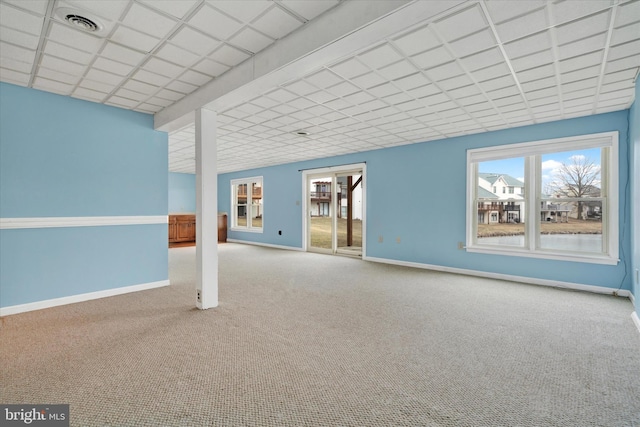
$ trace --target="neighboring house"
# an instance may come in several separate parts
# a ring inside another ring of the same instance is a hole
[[[312,188],[310,196],[310,214],[312,217],[317,216],[326,217],[331,215],[330,207],[332,194],[331,183],[330,181],[316,181],[312,183]],[[341,188],[339,185],[338,190],[338,213],[341,213],[341,202],[342,198],[341,193]]]
[[[524,204],[518,201],[523,200],[524,188],[524,182],[505,174],[485,173],[478,173],[478,224],[504,223],[511,222],[519,223],[525,221],[525,213]]]
[[[585,198],[594,198],[594,201],[583,201],[562,203],[563,207],[567,212],[567,216],[572,218],[585,220],[590,219],[597,220],[601,220],[602,216],[602,211],[601,188],[592,185],[588,185],[583,188],[578,189],[570,185],[566,185],[561,188],[555,190],[550,198],[574,198],[578,197]],[[541,218],[547,221],[551,219]],[[550,204],[550,202],[545,203]]]

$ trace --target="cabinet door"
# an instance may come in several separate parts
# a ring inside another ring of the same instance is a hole
[[[190,221],[178,221],[177,224],[177,235],[178,241],[189,241],[193,238],[191,238],[192,232],[192,226]]]
[[[169,222],[168,227],[168,232],[169,242],[173,242],[176,241],[177,237],[177,225],[175,221],[173,222]]]

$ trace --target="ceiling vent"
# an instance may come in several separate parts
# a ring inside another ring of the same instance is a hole
[[[96,34],[100,34],[105,28],[98,18],[86,12],[69,8],[58,8],[56,11],[56,16],[67,24],[79,30]]]

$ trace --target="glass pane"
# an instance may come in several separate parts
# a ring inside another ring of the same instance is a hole
[[[247,226],[247,218],[246,213],[247,209],[246,205],[237,205],[237,208],[236,226],[240,226],[245,227]]]
[[[331,202],[331,187],[332,177],[324,177],[320,178],[311,179],[309,183],[310,187],[308,204],[310,225],[310,246],[315,248],[332,249],[332,217],[330,208]]]
[[[520,157],[478,163],[476,212],[477,218],[477,242],[481,244],[502,245],[523,247],[525,242],[525,226],[524,226],[526,210],[524,199],[524,158]]]
[[[348,174],[337,176],[336,181],[338,186],[337,211],[337,249],[345,253],[360,254],[362,247],[362,177],[361,173],[355,174],[346,173]]]
[[[262,228],[263,218],[263,211],[262,188],[262,182],[252,182],[252,192],[251,221],[251,227],[256,228]]]
[[[544,249],[599,253],[603,252],[602,223],[603,209],[601,185],[601,148],[594,148],[541,155],[542,165],[542,182],[541,209],[540,248]]]

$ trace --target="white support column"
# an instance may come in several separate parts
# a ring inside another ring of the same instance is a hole
[[[196,306],[200,309],[207,309],[218,306],[218,288],[217,207],[217,169],[216,112],[204,109],[197,109],[195,113],[196,141],[196,269]]]

